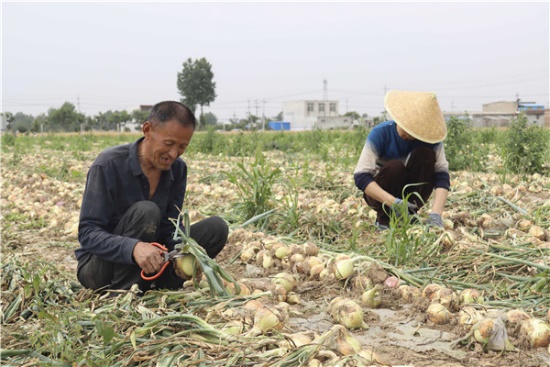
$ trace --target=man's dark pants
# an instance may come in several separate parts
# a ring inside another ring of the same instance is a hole
[[[427,147],[420,147],[413,151],[408,160],[406,166],[402,161],[396,160],[390,160],[379,171],[375,178],[375,182],[382,188],[389,193],[398,198],[408,197],[408,200],[416,204],[420,209],[428,199],[433,191],[433,176],[435,168],[435,154],[433,150]],[[388,207],[371,197],[364,194],[364,198],[369,206],[377,212],[377,223],[388,227],[390,219],[388,215]],[[421,201],[416,195],[409,195],[414,192],[418,193],[422,199]]]
[[[160,277],[153,281],[146,281],[141,278],[141,268],[136,264],[124,264],[110,262],[91,254],[87,254],[79,260],[77,274],[78,279],[84,287],[94,289],[108,289],[115,290],[130,289],[133,284],[137,284],[140,290],[145,292],[151,288],[154,282],[156,288],[176,289],[182,287],[184,280],[176,275],[173,266],[168,266]],[[114,234],[137,239],[144,242],[156,242],[156,232],[160,222],[161,216],[160,210],[157,205],[150,201],[141,201],[129,208],[115,229]],[[191,225],[190,236],[203,248],[212,259],[223,249],[228,237],[228,227],[225,221],[218,217],[211,217]]]

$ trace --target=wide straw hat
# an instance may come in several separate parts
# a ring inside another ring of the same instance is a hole
[[[435,94],[429,92],[407,91],[390,91],[385,96],[384,103],[386,110],[399,127],[418,140],[429,143],[437,143],[444,140],[447,133],[446,124]]]

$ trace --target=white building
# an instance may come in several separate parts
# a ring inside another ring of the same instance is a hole
[[[351,128],[353,123],[352,118],[345,116],[339,116],[339,102],[336,100],[302,100],[298,101],[288,101],[283,103],[283,120],[290,122],[290,130],[297,130],[328,129],[335,128]]]
[[[482,105],[482,112],[442,112],[447,120],[451,117],[461,117],[467,114],[472,123],[472,127],[508,127],[517,116],[521,112],[525,114],[529,122],[541,126],[550,127],[549,110],[544,108],[544,106],[533,102],[503,101],[498,101]]]

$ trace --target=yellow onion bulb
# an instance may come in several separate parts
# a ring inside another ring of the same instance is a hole
[[[307,263],[310,268],[314,266],[319,264],[323,264],[323,262],[319,257],[315,256],[310,256],[304,259]]]
[[[317,256],[319,253],[319,248],[315,243],[311,242],[307,242],[301,246],[305,255],[310,256]]]
[[[276,284],[274,288],[271,291],[272,294],[275,299],[280,302],[284,302],[287,300],[287,296],[288,292],[285,287],[279,284]]]
[[[474,339],[485,346],[490,350],[500,351],[507,350],[511,351],[516,349],[515,348],[510,341],[504,323],[501,319],[483,318],[474,325],[472,327],[472,331]]]
[[[290,256],[290,262],[292,263],[296,263],[301,262],[305,260],[305,258],[302,254],[298,253],[296,253]]]
[[[263,307],[256,310],[254,316],[254,325],[251,331],[251,335],[258,335],[266,333],[270,331],[274,331],[281,330],[283,326],[284,317],[279,310],[272,308]]]
[[[422,297],[429,298],[427,299],[433,300],[437,295],[437,291],[442,288],[440,285],[436,284],[428,284],[422,291]]]
[[[226,288],[230,294],[237,295],[250,295],[251,291],[249,287],[243,283],[242,282],[232,283],[234,282],[229,282],[226,284]],[[237,284],[239,288],[238,290],[237,288]]]
[[[531,318],[532,319],[525,320],[521,323],[520,334],[528,339],[532,347],[536,348],[549,346],[550,342],[550,325],[541,319]]]
[[[450,311],[446,307],[439,303],[435,302],[429,305],[426,311],[428,320],[429,320],[435,324],[444,325],[442,324],[447,324],[450,322],[452,315]]]
[[[296,284],[296,279],[292,274],[286,273],[282,272],[284,273],[279,273],[275,275],[272,279],[273,284],[278,284],[282,286],[289,292],[293,290],[295,288]]]
[[[441,287],[434,295],[433,300],[437,300],[437,302],[441,304],[451,311],[455,311],[458,309],[459,299],[455,292],[449,288]]]
[[[368,366],[376,364],[380,364],[386,366],[390,366],[389,362],[385,360],[372,350],[363,349],[356,353],[359,356],[363,359],[364,359]]]
[[[368,328],[367,324],[363,321],[363,312],[361,306],[360,306],[352,300],[347,298],[337,297],[333,299],[329,305],[328,311],[331,317],[340,324],[346,327],[351,329]]]
[[[421,297],[421,290],[417,287],[409,285],[401,285],[399,288],[400,293],[402,298],[407,302],[411,302]]]
[[[483,296],[482,296],[478,290],[469,288],[468,289],[464,289],[460,292],[459,296],[459,300],[460,304],[466,305],[469,304],[483,304],[484,300]]]
[[[321,263],[311,267],[310,270],[310,277],[313,279],[319,279],[321,278],[321,274],[325,269],[325,265]]]
[[[289,334],[285,334],[285,339],[281,342],[277,344],[284,349],[292,349],[300,347],[304,345],[311,344],[313,340],[310,336],[308,332],[298,332],[300,333]]]
[[[179,271],[184,274],[188,277],[192,277],[194,274],[199,265],[198,265],[196,260],[194,256],[190,254],[185,254],[184,256],[180,256],[175,258],[176,262],[176,265]]]
[[[288,256],[289,254],[289,249],[287,245],[281,244],[281,245],[276,247],[274,250],[274,254],[278,259],[282,259]]]
[[[353,279],[353,283],[352,281],[353,287],[354,289],[365,291],[373,288],[374,286],[372,279],[367,276],[361,274],[357,274]]]
[[[247,301],[243,306],[243,308],[246,310],[255,311],[260,308],[262,308],[265,306],[261,302],[255,299],[254,299]]]
[[[364,305],[370,308],[376,308],[380,305],[381,301],[381,293],[380,295],[381,286],[377,284],[376,286],[375,286],[371,289],[364,292],[363,293],[361,297],[361,300]]]
[[[298,294],[294,293],[295,292],[291,292],[287,294],[286,298],[286,302],[290,304],[301,304],[301,300]]]
[[[242,251],[240,257],[241,261],[245,262],[243,263],[247,263],[249,262],[255,257],[256,253],[254,249],[252,248],[247,248]]]
[[[473,335],[476,341],[483,344],[487,344],[489,341],[493,332],[493,329],[495,325],[495,320],[490,318],[483,318],[474,326]]]
[[[227,334],[234,335],[238,335],[242,333],[245,329],[245,325],[242,321],[236,320],[231,320],[226,323],[221,329],[221,331]]]
[[[336,337],[337,349],[342,355],[350,355],[355,354],[361,350],[362,346],[358,339],[351,335],[345,328],[339,329]]]
[[[336,279],[340,280],[344,280],[348,278],[352,275],[353,275],[354,270],[354,266],[353,265],[354,261],[355,260],[347,258],[349,259],[343,259],[335,261],[334,266],[334,270],[333,272]]]
[[[531,317],[531,316],[524,311],[520,309],[513,309],[506,312],[505,321],[509,324],[515,325],[519,325],[524,321],[532,318]]]
[[[481,315],[474,307],[470,306],[465,306],[463,307],[462,307],[459,313],[459,323],[462,325],[467,325],[471,326],[476,324],[476,323],[482,319]]]

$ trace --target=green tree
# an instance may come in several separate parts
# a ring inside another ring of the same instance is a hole
[[[218,119],[216,115],[210,112],[206,112],[204,115],[204,121],[206,125],[215,125],[218,123]]]
[[[108,131],[116,131],[118,128],[119,119],[118,115],[118,111],[116,111],[108,110],[108,111],[101,113],[98,114],[98,126],[101,130]]]
[[[190,57],[183,65],[182,71],[178,72],[177,83],[177,87],[182,98],[181,102],[188,106],[194,113],[197,105],[201,107],[201,112],[199,120],[199,130],[203,124],[203,107],[207,106],[217,98],[215,90],[216,84],[213,80],[214,75],[212,71],[212,65],[204,58],[193,60]]]
[[[353,121],[354,120],[359,120],[361,117],[359,113],[355,111],[349,111],[344,114],[344,116],[351,117]]]
[[[112,116],[114,125],[116,126],[116,131],[121,131],[122,129],[122,125],[126,123],[131,121],[132,119],[131,115],[127,112],[127,111],[124,110],[120,111],[115,111]]]
[[[7,130],[11,130],[13,126],[12,126],[11,122],[12,123],[14,119],[14,117],[13,113],[9,112],[1,112],[0,115],[3,120],[6,124],[5,127]]]
[[[47,117],[47,123],[51,131],[79,131],[81,124],[85,122],[85,117],[83,113],[78,112],[73,104],[69,102],[66,102],[58,109],[53,108],[49,109]]]
[[[41,114],[35,117],[32,124],[31,131],[34,132],[42,132],[44,127],[47,123],[47,117],[45,113],[41,113]]]
[[[21,112],[18,112],[12,116],[9,126],[13,131],[17,131],[21,133],[24,133],[31,130],[34,118],[32,115],[28,115]]]
[[[150,112],[139,109],[137,109],[132,111],[131,116],[132,119],[136,130],[139,130],[142,124],[148,119],[149,113]]]
[[[95,116],[86,116],[84,124],[84,129],[85,131],[89,131],[93,129],[97,126],[97,120]]]

